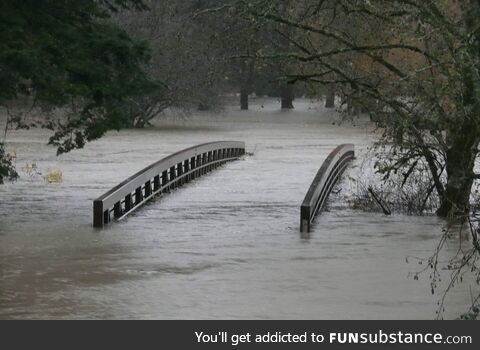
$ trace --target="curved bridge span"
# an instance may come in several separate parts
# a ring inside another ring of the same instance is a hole
[[[307,193],[301,206],[300,215],[300,231],[303,233],[310,232],[312,224],[317,213],[321,211],[327,199],[335,184],[347,167],[349,162],[353,160],[355,155],[353,144],[342,144],[335,148],[326,159],[317,173]]]
[[[158,194],[165,193],[207,173],[225,163],[236,159],[245,154],[245,143],[236,141],[221,141],[202,144],[182,150],[158,161],[133,175],[93,201],[93,227],[102,228],[113,221],[118,221],[130,214]]]

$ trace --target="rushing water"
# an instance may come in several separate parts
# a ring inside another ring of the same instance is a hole
[[[0,318],[280,318],[291,319],[364,318],[390,319],[409,318],[434,318],[439,295],[431,296],[428,275],[416,282],[410,275],[423,268],[407,256],[426,257],[431,255],[441,234],[442,223],[434,217],[386,216],[351,210],[341,202],[332,203],[332,210],[322,214],[309,237],[299,235],[299,206],[311,181],[325,157],[338,144],[348,142],[356,144],[357,164],[364,158],[372,137],[365,126],[333,125],[336,114],[308,101],[297,101],[295,111],[279,111],[277,102],[264,101],[264,107],[257,103],[246,113],[233,108],[219,115],[200,114],[186,119],[165,118],[156,128],[112,133],[80,150],[56,158],[54,149],[45,145],[46,131],[13,132],[8,136],[9,148],[16,149],[18,169],[35,162],[39,172],[61,170],[65,179],[59,184],[46,184],[42,177],[21,171],[22,179],[0,187]],[[165,156],[192,145],[215,140],[244,140],[251,154],[151,203],[124,221],[100,231],[92,229],[92,200],[136,171]],[[446,315],[454,318],[467,307],[469,299],[467,284],[450,295]]]

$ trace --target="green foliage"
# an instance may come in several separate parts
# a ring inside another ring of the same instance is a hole
[[[8,154],[5,154],[4,146],[3,143],[0,143],[0,184],[3,184],[4,179],[14,180],[18,178],[18,175],[16,171],[13,163],[14,157]]]
[[[129,126],[126,110],[130,99],[136,96],[154,94],[163,88],[163,84],[152,80],[145,74],[143,67],[150,58],[149,48],[146,42],[132,40],[125,32],[108,21],[111,12],[125,8],[144,9],[145,5],[139,0],[54,0],[5,0],[0,3],[0,106],[23,96],[28,96],[39,105],[53,107],[71,108],[76,112],[68,114],[68,118],[53,121],[45,120],[44,126],[54,129],[55,133],[49,142],[58,147],[58,153],[67,152],[74,148],[80,148],[88,141],[101,137],[106,131]]]

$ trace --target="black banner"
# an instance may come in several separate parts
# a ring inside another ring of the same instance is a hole
[[[129,349],[290,349],[421,349],[467,349],[478,348],[478,324],[474,321],[66,321],[6,321],[1,323],[2,348],[9,349],[37,348],[44,349],[87,349],[99,347]]]

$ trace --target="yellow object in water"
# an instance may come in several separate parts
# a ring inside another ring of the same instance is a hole
[[[43,177],[46,182],[51,183],[59,183],[63,182],[63,175],[61,171],[48,171]]]

